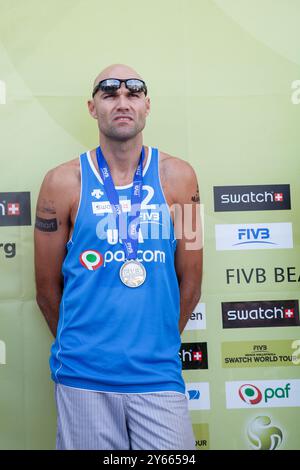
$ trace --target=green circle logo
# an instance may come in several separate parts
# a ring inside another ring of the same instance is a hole
[[[271,425],[271,419],[267,416],[258,416],[250,423],[247,429],[247,435],[250,442],[252,448],[256,450],[274,450],[280,446],[282,442],[283,438],[283,434],[279,427]]]
[[[94,271],[100,267],[103,263],[103,258],[102,254],[95,250],[86,250],[80,254],[80,262],[84,267],[90,271]]]

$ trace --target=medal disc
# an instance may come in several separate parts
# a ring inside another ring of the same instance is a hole
[[[120,276],[121,280],[126,286],[134,288],[138,287],[143,284],[146,278],[146,269],[142,263],[134,259],[130,260],[126,260],[120,269]]]

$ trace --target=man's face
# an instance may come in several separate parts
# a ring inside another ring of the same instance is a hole
[[[126,141],[133,138],[143,130],[145,126],[147,116],[150,109],[150,99],[142,92],[134,93],[127,89],[124,82],[121,86],[115,93],[108,93],[98,90],[94,97],[94,107],[92,113],[97,120],[100,133],[111,139],[119,141]],[[122,78],[114,76],[113,78]]]

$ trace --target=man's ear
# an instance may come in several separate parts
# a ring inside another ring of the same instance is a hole
[[[150,112],[151,108],[150,97],[146,97],[146,116],[148,116]]]
[[[95,106],[94,101],[92,98],[91,100],[87,100],[89,101],[87,102],[90,115],[95,119],[97,119],[96,107]]]

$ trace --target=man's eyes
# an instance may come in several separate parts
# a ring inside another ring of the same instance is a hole
[[[139,93],[133,93],[129,92],[127,96],[130,98],[138,98],[142,95]],[[110,94],[103,95],[103,99],[107,99],[114,98],[118,96],[117,94],[112,93]]]

